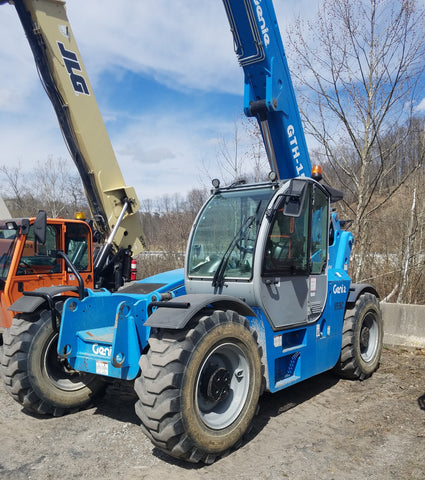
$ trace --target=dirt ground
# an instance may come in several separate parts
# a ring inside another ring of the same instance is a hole
[[[339,380],[327,373],[273,395],[267,394],[260,399],[260,410],[252,430],[243,446],[226,457],[209,466],[195,466],[172,459],[153,447],[140,430],[134,408],[135,397],[128,388],[109,387],[105,396],[86,410],[60,418],[38,418],[29,415],[0,388],[0,479],[20,480],[77,479],[103,480],[132,479],[154,480],[171,479],[288,479],[292,480],[325,479],[412,480],[425,478],[425,350],[385,348],[379,370],[369,379],[363,382]]]

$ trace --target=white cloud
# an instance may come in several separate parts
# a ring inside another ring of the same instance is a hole
[[[415,107],[415,111],[421,113],[425,112],[425,98],[423,98],[419,104]]]
[[[127,0],[89,0],[73,0],[67,3],[67,9],[71,24],[86,63],[90,65],[90,73],[94,76],[108,68],[123,67],[133,71],[154,76],[156,80],[174,88],[191,88],[236,93],[241,93],[242,71],[238,65],[233,49],[233,39],[221,0],[208,1],[190,0],[180,1],[158,0],[154,2]],[[295,2],[288,0],[274,1],[281,32],[285,32],[287,24],[300,15],[305,19],[314,17],[319,0],[302,0]]]
[[[12,104],[12,93],[10,89],[6,88],[0,88],[0,108],[2,108],[6,109],[8,106]]]
[[[39,81],[35,71],[33,58],[28,44],[14,7],[8,4],[0,5],[0,12],[2,23],[0,30],[0,69],[2,79],[0,89],[0,114],[21,112],[27,107],[28,97],[35,91],[39,89]]]
[[[153,118],[148,114],[135,121],[121,134],[113,137],[113,141],[118,160],[123,171],[126,180],[135,186],[141,201],[147,198],[154,198],[161,194],[186,193],[191,189],[205,184],[209,185],[209,179],[204,167],[204,163],[210,163],[216,154],[215,144],[217,136],[222,132],[230,131],[232,126],[222,123],[219,119],[204,117],[201,122],[195,122],[190,118],[190,114],[181,112],[178,121],[174,115],[157,115]]]
[[[90,71],[95,75],[106,68],[125,67],[133,71],[154,76],[157,81],[176,88],[193,88],[205,90],[240,91],[239,85],[241,76],[232,47],[232,38],[221,1],[200,2],[196,0],[179,1],[159,0],[152,2],[137,2],[126,0],[118,2],[111,0],[98,1],[74,0],[67,3],[68,16],[83,55],[86,65],[90,64]]]
[[[221,1],[177,0],[138,0],[71,0],[66,5],[69,19],[99,104],[108,106],[108,90],[98,83],[105,80],[105,72],[114,72],[108,77],[110,82],[119,82],[123,68],[147,76],[179,92],[233,93],[241,96],[240,109],[242,113],[243,75],[233,51],[233,40]],[[233,133],[233,118],[215,117],[199,108],[195,100],[180,110],[171,104],[158,111],[146,110],[132,118],[128,115],[129,105],[123,104],[120,110],[102,112],[124,177],[129,184],[134,186],[141,199],[177,192],[184,194],[191,188],[197,187],[204,176],[202,163],[214,164],[216,139],[228,133],[231,137]],[[39,82],[31,52],[14,7],[8,4],[0,5],[2,24],[0,31],[0,62],[3,82],[0,87],[0,126],[1,164],[17,165],[20,161],[24,170],[50,156],[65,158],[69,157],[50,103]],[[275,6],[282,32],[294,16],[307,10],[311,16],[311,1],[275,0]],[[135,91],[133,95],[150,97],[150,91]]]

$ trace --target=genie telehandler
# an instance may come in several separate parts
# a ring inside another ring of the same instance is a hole
[[[193,225],[188,242],[184,270],[171,271],[136,282],[131,291],[110,292],[87,289],[77,298],[68,298],[64,303],[59,329],[58,354],[70,369],[86,374],[88,378],[101,378],[133,380],[138,398],[136,409],[144,432],[156,446],[172,456],[191,462],[210,463],[241,443],[253,420],[263,391],[274,393],[325,371],[333,370],[342,377],[363,380],[378,368],[382,348],[383,326],[377,291],[371,285],[352,283],[348,272],[353,236],[344,226],[333,206],[343,195],[322,181],[320,170],[311,167],[303,130],[276,18],[271,0],[223,0],[234,41],[234,46],[245,80],[244,113],[258,120],[271,168],[269,180],[262,183],[222,186],[218,180],[213,181],[212,195],[200,211]],[[50,388],[39,379],[28,390],[52,408],[72,409],[74,405],[56,397],[57,384]],[[31,311],[19,316],[22,321],[31,321]],[[36,377],[42,377],[41,372],[30,372]]]

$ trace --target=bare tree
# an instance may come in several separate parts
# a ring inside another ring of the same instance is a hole
[[[192,225],[198,212],[208,196],[206,189],[192,189],[185,198],[180,195],[165,195],[154,201],[148,200],[142,201],[142,211],[140,215],[144,233],[150,251],[141,253],[139,257],[140,275],[146,276],[175,268],[181,268],[184,263],[184,254]]]
[[[72,219],[76,211],[81,210],[88,211],[87,205],[81,180],[77,173],[73,173],[68,161],[60,158],[54,159],[50,157],[43,162],[38,162],[32,171],[24,172],[21,166],[13,167],[4,165],[0,167],[0,172],[3,182],[4,190],[11,200],[12,206],[11,211],[14,216],[33,216],[41,209],[45,210],[49,216],[56,217],[60,216]]]
[[[250,149],[246,154],[248,158],[248,162],[251,168],[251,174],[250,179],[255,182],[258,182],[265,179],[270,170],[269,162],[265,151],[264,142],[257,120],[253,117],[244,117],[242,122],[250,140]]]
[[[414,178],[411,182],[411,187],[406,193],[406,199],[411,201],[410,211],[406,207],[403,212],[403,224],[404,236],[401,248],[401,267],[399,271],[399,289],[397,298],[397,302],[410,303],[423,303],[425,300],[425,293],[423,287],[423,279],[425,272],[425,254],[424,245],[425,239],[424,235],[425,225],[425,190],[423,187],[424,175],[422,174]]]
[[[34,199],[29,190],[28,185],[28,181],[25,174],[22,169],[20,163],[17,167],[13,167],[4,165],[0,166],[0,173],[3,178],[2,187],[2,195],[14,200],[10,204],[9,209],[14,216],[27,215],[27,211],[29,207],[32,208],[34,204]]]
[[[353,200],[350,207],[355,220],[353,230],[356,240],[356,261],[354,275],[355,280],[362,278],[364,267],[363,261],[368,245],[368,236],[371,226],[369,220],[376,209],[380,208],[423,163],[423,153],[415,164],[408,164],[409,168],[400,169],[400,159],[395,153],[409,135],[415,108],[422,99],[419,86],[425,63],[425,46],[424,9],[419,7],[417,0],[324,0],[321,4],[315,23],[297,22],[290,36],[290,45],[297,67],[295,74],[297,81],[301,84],[302,112],[308,131],[318,142],[321,153],[333,169],[345,191],[351,192]],[[396,171],[402,174],[396,183],[377,196],[379,186]],[[384,142],[394,126],[405,126],[405,137],[400,136],[393,142]]]
[[[417,227],[416,202],[417,200],[416,187],[413,191],[413,196],[411,209],[409,217],[408,228],[406,239],[406,246],[402,252],[403,262],[402,264],[403,266],[401,274],[401,284],[397,299],[397,303],[400,303],[403,299],[404,293],[407,286],[409,282],[409,266],[411,265],[414,254],[412,250],[415,238]]]
[[[60,158],[56,160],[49,156],[44,163],[40,162],[37,163],[34,170],[33,183],[35,191],[37,191],[44,208],[52,217],[67,216],[66,205],[64,201],[64,195],[66,191],[66,186],[68,179],[68,172]]]
[[[239,152],[240,142],[239,123],[234,120],[233,127],[233,137],[231,142],[228,142],[225,137],[221,137],[218,142],[217,153],[217,162],[218,170],[224,181],[234,181],[241,177],[244,173],[243,159]]]
[[[264,178],[268,172],[268,163],[260,130],[257,121],[253,118],[242,117],[234,120],[232,135],[230,139],[226,136],[221,136],[217,142],[216,162],[212,167],[204,165],[205,175],[211,179],[217,177],[226,184],[229,184],[241,180],[256,182]]]

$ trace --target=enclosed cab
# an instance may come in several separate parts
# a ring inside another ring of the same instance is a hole
[[[58,250],[66,253],[81,276],[85,287],[93,288],[92,230],[86,222],[77,220],[51,219],[45,219],[42,215],[36,218],[24,218],[5,220],[0,221],[0,302],[1,306],[0,325],[2,329],[10,327],[14,313],[8,310],[12,303],[22,296],[23,292],[30,292],[36,289],[57,286],[77,286],[78,282],[74,273],[66,266],[63,258],[57,255]],[[43,238],[39,236],[39,231],[44,231]]]
[[[276,328],[314,320],[322,310],[325,302],[328,267],[328,256],[329,206],[330,196],[325,187],[311,179],[295,179],[288,182],[250,185],[236,188],[218,189],[198,216],[189,242],[185,283],[188,293],[204,293],[232,295],[242,299],[251,306],[261,307]],[[274,311],[273,302],[277,294],[286,304],[283,316],[280,303],[280,314]],[[308,280],[314,276],[314,282]]]

